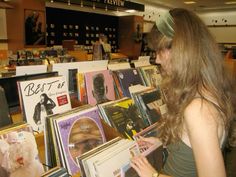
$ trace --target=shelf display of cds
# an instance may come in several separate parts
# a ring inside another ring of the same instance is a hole
[[[78,39],[80,35],[79,26],[78,24],[56,24],[50,23],[52,24],[47,24],[47,45],[49,46],[56,45],[60,45],[62,42],[62,40],[68,40],[73,39],[77,42],[74,43],[78,44]]]
[[[75,40],[76,45],[84,45],[85,50],[89,52],[87,53],[92,53],[93,46],[99,39],[100,34],[103,34],[107,36],[108,42],[111,46],[112,52],[117,52],[118,48],[118,17],[113,17],[105,15],[95,14],[89,14],[85,12],[74,11],[62,9],[58,9],[46,7],[47,29],[47,45],[49,46],[58,45],[62,45],[62,40]],[[58,14],[63,14],[63,16],[60,15],[60,19]],[[99,20],[102,18],[104,20]]]
[[[116,27],[103,27],[103,28],[96,26],[92,26],[86,25],[85,28],[85,45],[87,46],[89,54],[90,53],[92,52],[92,46],[95,42],[99,40],[99,34],[103,34],[107,36],[108,42],[111,46],[112,50],[112,52],[117,52],[118,47],[117,46],[117,42],[116,31],[117,31]],[[111,30],[108,30],[109,29]]]

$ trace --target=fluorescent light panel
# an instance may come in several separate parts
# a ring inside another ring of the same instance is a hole
[[[125,10],[125,12],[132,13],[136,12],[136,10],[130,9],[129,10]]]
[[[236,1],[227,1],[229,2],[225,2],[225,4],[229,5],[234,4],[236,4]]]
[[[195,4],[197,2],[193,1],[186,1],[183,3],[188,4]]]

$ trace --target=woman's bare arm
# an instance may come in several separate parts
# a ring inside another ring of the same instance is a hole
[[[218,135],[219,127],[219,122],[219,118],[220,114],[212,104],[206,101],[199,99],[194,99],[186,109],[184,115],[184,121],[190,143],[192,147],[194,155],[196,162],[197,172],[199,177],[226,177],[226,175],[223,158],[220,147],[220,143]]]

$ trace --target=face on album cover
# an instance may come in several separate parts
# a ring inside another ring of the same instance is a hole
[[[57,138],[60,138],[62,142],[63,154],[65,155],[66,163],[68,167],[70,174],[75,174],[79,172],[79,167],[76,162],[76,157],[77,157],[90,150],[105,142],[105,137],[100,120],[98,109],[96,107],[94,108],[85,110],[85,111],[77,113],[64,117],[60,120],[57,121],[59,137]]]
[[[86,87],[87,91],[88,103],[92,105],[94,105],[106,102],[111,100],[115,100],[115,94],[113,82],[113,78],[109,70],[102,70],[104,71],[100,71],[85,73]]]

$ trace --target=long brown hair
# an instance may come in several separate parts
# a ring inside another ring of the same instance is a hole
[[[164,49],[171,49],[171,56],[170,60],[171,68],[171,74],[167,76],[164,87],[167,88],[167,99],[168,115],[163,118],[164,124],[160,130],[160,135],[163,141],[167,143],[174,142],[181,138],[183,129],[183,118],[184,110],[195,97],[198,93],[202,99],[207,99],[205,92],[207,92],[217,102],[219,113],[223,113],[222,117],[226,130],[228,129],[230,121],[232,117],[232,107],[230,93],[229,91],[232,85],[227,78],[223,63],[223,58],[220,52],[217,44],[205,25],[200,19],[199,17],[192,12],[184,9],[174,9],[169,11],[174,20],[174,33],[173,40],[161,34],[158,30],[156,26],[153,28],[148,38],[151,47],[161,52]]]

